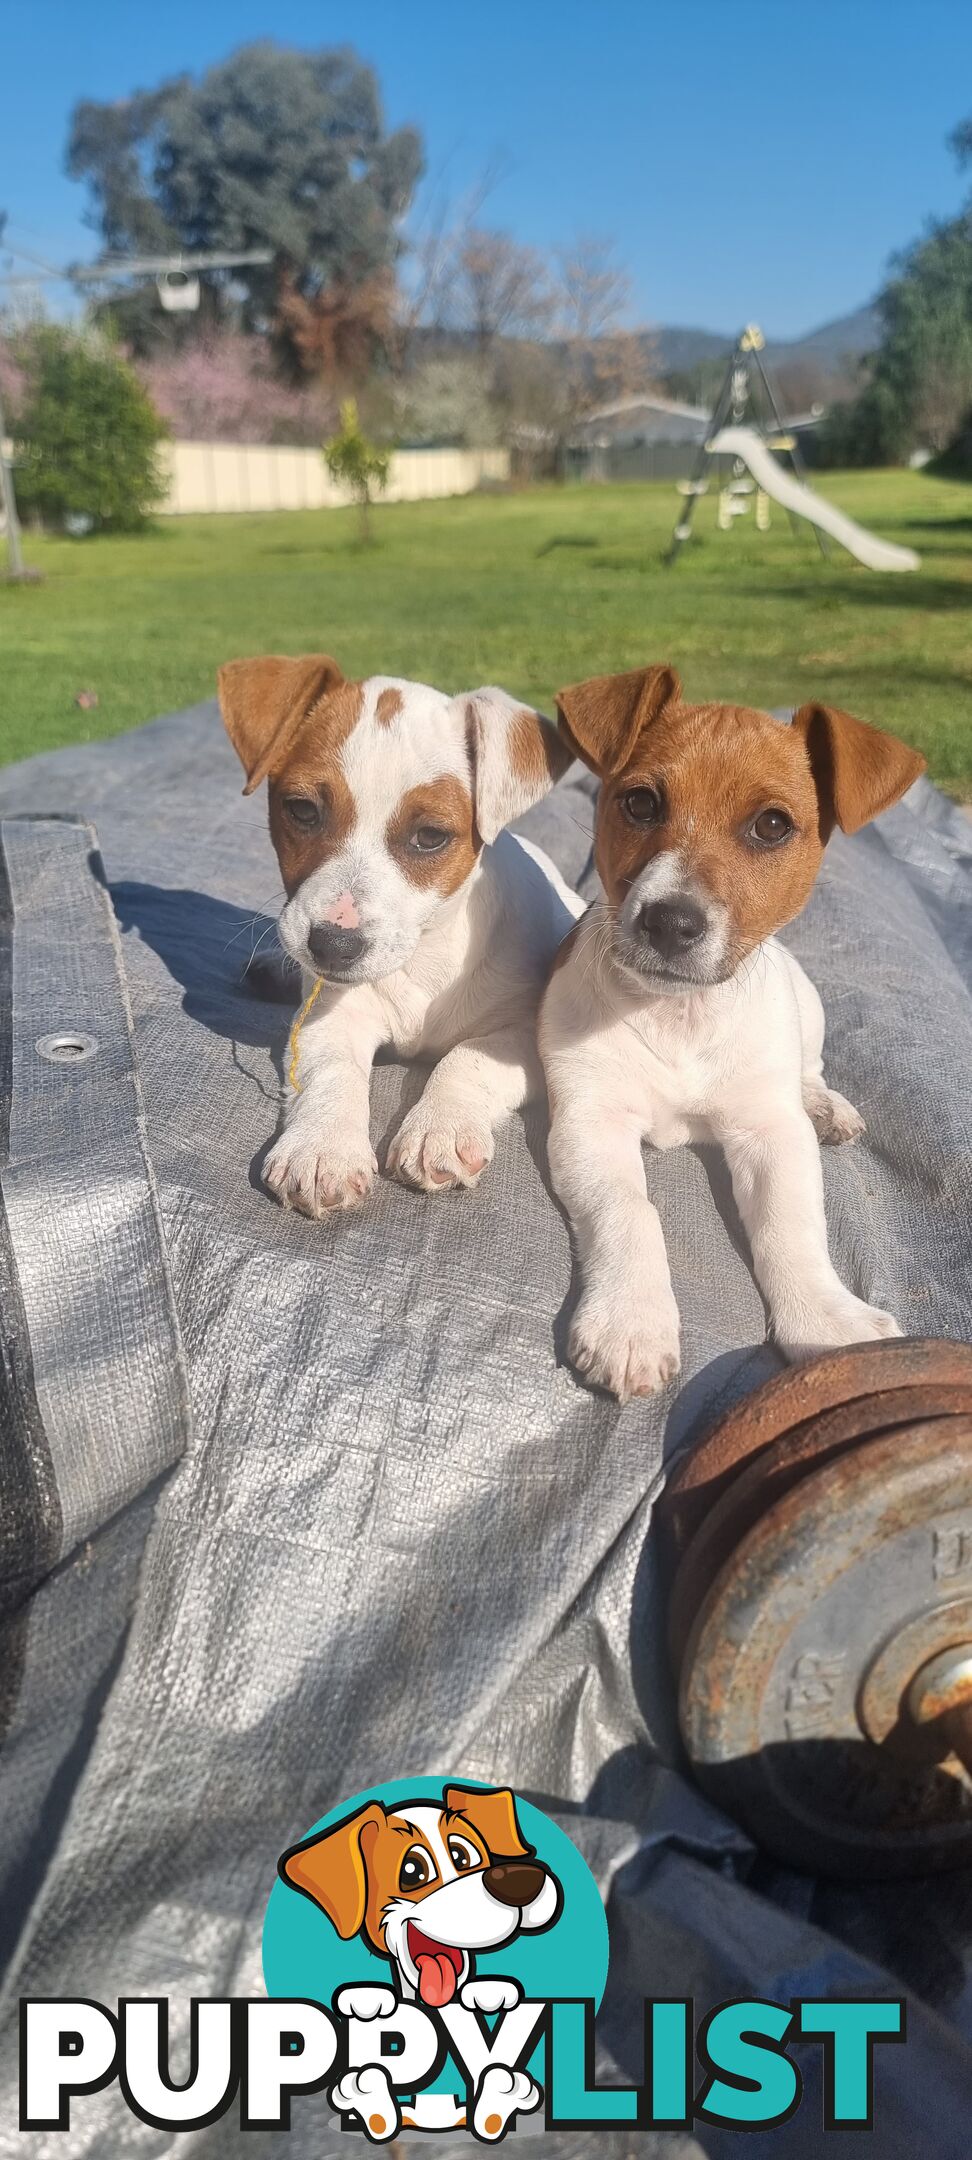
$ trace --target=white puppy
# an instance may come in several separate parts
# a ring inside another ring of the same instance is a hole
[[[709,1138],[722,1144],[777,1341],[788,1355],[901,1332],[892,1317],[857,1298],[840,1281],[829,1258],[818,1142],[852,1140],[865,1129],[857,1112],[822,1078],[823,1014],[817,991],[771,933],[798,913],[808,897],[832,828],[854,831],[897,799],[924,768],[922,758],[897,740],[832,709],[808,704],[787,728],[760,712],[729,706],[688,707],[672,669],[656,667],[583,683],[558,694],[564,737],[601,777],[594,854],[606,896],[570,934],[541,1009],[540,1039],[551,1104],[550,1169],[576,1239],[583,1286],[568,1341],[571,1359],[586,1377],[623,1398],[660,1389],[679,1371],[679,1321],[659,1218],[647,1195],[641,1143],[662,1149]]]
[[[278,922],[281,943],[303,972],[305,1011],[292,1039],[285,1125],[265,1164],[264,1182],[281,1202],[314,1217],[362,1202],[378,1169],[368,1129],[371,1063],[381,1046],[436,1062],[425,1090],[391,1142],[386,1170],[429,1193],[475,1184],[492,1156],[495,1131],[514,1109],[544,1090],[535,1041],[536,1006],[556,947],[582,906],[541,852],[501,830],[546,792],[571,757],[545,718],[495,688],[448,696],[424,685],[381,677],[349,682],[331,657],[234,660],[219,671],[223,720],[247,773],[246,793],[269,779],[270,830],[288,899]]]

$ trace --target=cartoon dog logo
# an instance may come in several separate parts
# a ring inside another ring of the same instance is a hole
[[[445,1788],[442,1806],[403,1803],[390,1811],[375,1800],[352,1816],[290,1848],[278,1862],[282,1878],[319,1905],[344,1941],[360,1934],[376,1954],[390,1958],[398,1995],[436,2009],[448,2004],[473,1974],[475,1953],[505,1946],[521,1932],[548,1929],[561,1913],[562,1893],[558,1880],[522,1837],[510,1789],[488,1791],[451,1785]]]

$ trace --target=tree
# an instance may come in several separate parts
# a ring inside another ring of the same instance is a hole
[[[462,351],[430,356],[413,367],[406,380],[395,385],[394,415],[397,435],[413,441],[480,448],[490,446],[500,440],[501,416],[493,397],[493,385],[477,354]]]
[[[535,337],[549,328],[557,304],[542,257],[530,247],[521,246],[506,232],[472,227],[462,236],[456,255],[453,310],[458,327],[470,333],[481,356],[490,353],[497,340],[505,336]]]
[[[385,133],[375,72],[348,49],[305,54],[265,41],[244,47],[195,81],[186,75],[116,103],[82,102],[74,109],[68,148],[68,171],[90,185],[95,223],[108,250],[123,253],[272,248],[273,263],[231,274],[243,285],[245,327],[276,325],[281,287],[313,309],[332,286],[352,291],[393,268],[400,249],[399,222],[407,211],[422,164],[421,139],[412,127]],[[151,339],[144,296],[112,301],[112,313],[138,340]],[[210,315],[228,275],[205,278]],[[279,326],[289,356],[300,363],[290,325]]]
[[[132,370],[102,338],[54,325],[43,325],[28,334],[19,356],[27,382],[15,424],[18,499],[24,511],[57,522],[70,514],[90,517],[99,528],[135,530],[165,495],[165,481],[159,467],[158,448],[166,429]]]
[[[362,431],[355,399],[349,398],[341,405],[341,425],[338,432],[324,447],[323,455],[331,477],[348,489],[358,506],[362,541],[366,544],[371,540],[370,513],[373,488],[383,489],[387,484],[391,454],[372,444]]]
[[[966,437],[967,417],[972,409],[972,202],[957,217],[931,225],[923,238],[895,259],[892,276],[877,300],[883,323],[883,338],[868,380],[856,398],[830,413],[813,448],[818,463],[882,464],[900,462],[918,447],[946,456]],[[972,117],[955,130],[949,140],[961,168],[972,161]]]
[[[322,435],[335,427],[337,402],[320,384],[294,385],[282,382],[269,371],[266,341],[231,331],[205,333],[178,351],[137,363],[137,371],[157,411],[176,435],[199,440],[320,445]]]
[[[559,257],[559,324],[566,360],[565,428],[575,425],[581,416],[599,405],[649,389],[653,382],[653,344],[647,331],[625,327],[623,319],[632,297],[631,279],[615,258],[613,242],[599,235],[581,235]]]

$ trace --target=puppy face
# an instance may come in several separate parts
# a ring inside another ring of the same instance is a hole
[[[678,995],[728,978],[755,947],[799,912],[809,895],[834,824],[851,833],[896,800],[924,768],[924,760],[901,742],[831,708],[804,706],[788,727],[753,709],[724,705],[688,706],[672,669],[651,668],[574,686],[557,694],[564,737],[603,779],[596,820],[595,859],[613,916],[613,949],[618,963],[656,990]]]
[[[551,725],[497,688],[451,697],[424,685],[381,677],[348,682],[333,659],[320,655],[293,660],[275,657],[230,663],[219,671],[219,693],[224,722],[247,772],[247,793],[268,779],[271,833],[288,899],[278,923],[282,944],[300,966],[336,982],[352,984],[381,979],[408,963],[428,922],[473,876],[484,843],[546,791],[570,758]]]
[[[521,1837],[512,1793],[449,1787],[442,1806],[419,1801],[388,1812],[379,1802],[282,1856],[281,1876],[323,1908],[344,1940],[362,1931],[374,1950],[393,1959],[413,1992],[432,2008],[449,2002],[469,1975],[474,1951],[501,1947],[523,1928],[536,1931],[550,1925],[560,1910],[560,1885]]]

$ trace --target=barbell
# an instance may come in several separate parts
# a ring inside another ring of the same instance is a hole
[[[670,1578],[669,1627],[683,1745],[701,1787],[778,1859],[816,1873],[862,1878],[911,1874],[972,1864],[972,1344],[902,1339],[852,1346],[789,1369],[732,1407],[678,1463],[661,1504],[662,1544]]]

